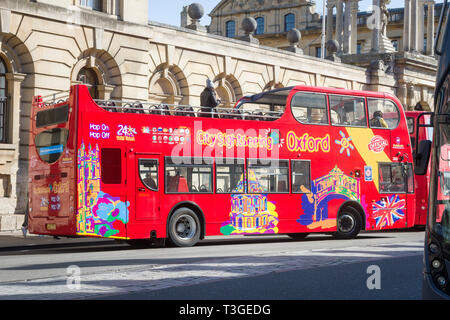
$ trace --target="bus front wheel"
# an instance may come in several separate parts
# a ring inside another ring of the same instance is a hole
[[[200,238],[201,228],[200,221],[197,215],[191,210],[187,208],[181,208],[176,210],[169,220],[169,225],[168,234],[170,242],[176,246],[181,247],[189,247],[194,245],[198,242]]]
[[[352,239],[356,238],[362,227],[362,222],[361,217],[358,211],[351,207],[344,207],[340,212],[337,218],[337,230],[334,236],[339,239]]]

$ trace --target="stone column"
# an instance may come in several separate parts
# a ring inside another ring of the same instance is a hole
[[[110,100],[111,98],[111,94],[115,88],[115,86],[107,85],[98,85],[97,88],[99,96],[99,99],[104,100]]]
[[[407,102],[406,106],[407,110],[413,110],[414,106],[415,98],[415,87],[413,83],[412,82],[408,82],[406,83],[407,89],[407,95],[406,102]]]
[[[343,0],[337,0],[336,11],[336,40],[338,41],[339,45],[339,50],[337,51],[342,51],[343,39]]]
[[[435,2],[432,0],[427,2],[427,8],[428,6],[427,11],[427,41],[426,54],[429,55],[434,55],[434,6]]]
[[[334,24],[333,17],[333,12],[334,4],[330,3],[330,1],[327,1],[327,15],[326,22],[327,26],[326,31],[326,41],[332,40],[333,38],[333,32],[334,28],[333,22]]]
[[[8,94],[11,98],[9,102],[11,107],[13,107],[9,109],[12,110],[11,120],[12,122],[12,138],[11,140],[12,144],[19,146],[19,138],[20,130],[19,132],[20,124],[20,108],[21,92],[20,94],[21,85],[26,76],[25,74],[15,73],[8,73],[6,75],[8,91]]]
[[[342,44],[343,53],[346,54],[350,53],[350,44],[351,38],[350,29],[351,25],[350,6],[350,0],[346,0],[345,3],[344,19],[343,30],[343,46]]]
[[[422,0],[418,0],[418,25],[416,29],[418,33],[418,50],[421,54],[425,52],[424,41],[424,27],[425,21],[424,17],[425,13],[424,10],[424,6],[425,2]]]
[[[411,48],[411,1],[413,0],[405,0],[404,14],[403,43],[403,50],[408,52]]]
[[[417,30],[419,23],[419,16],[418,18],[419,12],[419,0],[411,0],[411,13],[410,28],[411,32],[410,37],[410,50],[417,51],[419,50],[418,35],[418,30]]]
[[[403,81],[399,81],[398,86],[397,93],[396,93],[403,106],[404,110],[407,110],[407,88],[407,83]]]
[[[374,22],[374,26],[372,30],[371,48],[371,52],[374,53],[378,53],[379,51],[380,42],[381,24],[381,17],[378,17],[378,20],[375,16]],[[380,0],[373,0],[372,4],[374,8],[380,8]],[[372,13],[375,14],[377,13]]]
[[[357,23],[358,5],[359,7],[358,2],[360,0],[351,0],[350,4],[351,16],[351,28],[350,53],[352,54],[356,54],[357,52]]]
[[[19,168],[18,163],[19,158],[21,127],[20,123],[21,107],[21,87],[26,75],[18,73],[7,73],[6,78],[8,91],[7,93],[10,98],[8,102],[11,113],[8,118],[12,122],[9,126],[9,132],[11,136],[11,142],[7,147],[7,149],[13,150],[13,159],[9,159],[11,164],[8,173],[10,186],[7,187],[6,198],[0,205],[6,208],[0,208],[0,211],[10,211],[11,213],[15,211],[18,197],[18,192],[17,187],[19,183],[23,188],[27,188],[27,177],[19,177],[17,173]],[[12,215],[9,219],[0,216],[0,230],[15,230],[17,217]],[[21,143],[26,146],[29,142],[25,140]],[[6,220],[10,221],[11,225],[7,226]],[[24,135],[28,138],[29,131]],[[19,202],[24,200],[22,198]]]

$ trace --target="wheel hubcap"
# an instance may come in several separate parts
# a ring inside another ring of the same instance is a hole
[[[196,232],[196,223],[193,217],[192,217],[188,215],[183,215],[178,218],[178,219],[175,225],[175,230],[178,237],[184,240],[188,240],[193,238]]]
[[[353,216],[346,214],[344,214],[340,216],[338,220],[338,227],[340,231],[344,233],[348,233],[352,231],[354,229],[355,223]]]

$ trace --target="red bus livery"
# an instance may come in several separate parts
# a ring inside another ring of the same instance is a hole
[[[241,98],[233,109],[220,109],[207,117],[205,111],[193,107],[93,101],[86,86],[78,85],[71,87],[69,100],[49,105],[36,96],[31,118],[32,137],[30,143],[29,191],[30,195],[29,232],[39,234],[115,238],[128,240],[167,238],[177,246],[189,246],[208,235],[257,234],[287,234],[294,238],[300,238],[311,232],[332,233],[339,238],[353,238],[362,230],[379,230],[405,228],[414,226],[415,212],[414,177],[412,171],[412,155],[405,114],[398,99],[391,95],[371,92],[300,86],[279,89]]]

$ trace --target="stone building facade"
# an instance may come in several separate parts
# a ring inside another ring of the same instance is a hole
[[[228,38],[198,28],[194,30],[148,22],[148,0],[126,0],[1,0],[0,5],[0,119],[5,119],[0,125],[4,137],[0,142],[0,231],[20,229],[27,207],[28,157],[30,110],[33,95],[47,96],[68,90],[71,84],[90,83],[95,98],[197,105],[206,80],[211,78],[224,105],[228,106],[244,95],[261,92],[268,89],[299,84],[383,91],[399,95],[407,108],[413,106],[421,99],[431,100],[436,63],[434,58],[407,52],[396,60],[397,65],[393,70],[379,67],[388,64],[384,56],[376,55],[379,66],[366,65],[366,60],[359,58],[358,65],[331,61],[267,46]],[[299,2],[288,0],[276,0],[280,6]],[[297,9],[303,12],[312,11],[306,3]]]
[[[231,0],[221,0],[210,13],[211,21],[209,28],[210,33],[226,37],[237,38],[242,37],[245,33],[241,26],[243,19],[250,16],[257,20],[258,26],[255,35],[261,45],[284,49],[290,46],[286,36],[291,27],[301,31],[302,36],[299,46],[305,54],[320,57],[321,44],[322,16],[316,12],[316,3],[310,0],[292,1],[264,0],[251,0],[247,1]],[[326,0],[326,40],[335,39],[341,44],[341,50],[343,54],[358,54],[370,51],[372,39],[371,20],[372,12],[360,7],[360,0]],[[430,46],[427,47],[427,37],[428,31],[432,26],[431,35],[437,25],[442,4],[435,5],[434,1],[406,0],[406,8],[387,9],[385,38],[389,40],[393,51],[401,51],[405,47],[411,47],[412,39],[404,37],[405,15],[407,19],[408,30],[416,31],[417,38],[414,42],[417,50],[431,55]],[[181,25],[186,26],[189,19],[186,11],[181,14],[182,18]],[[412,5],[417,4],[416,22],[411,19]],[[428,10],[429,6],[433,10]],[[405,43],[403,39],[408,39]]]

